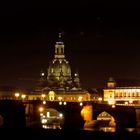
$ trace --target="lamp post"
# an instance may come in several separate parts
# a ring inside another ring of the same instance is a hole
[[[17,99],[18,99],[20,95],[19,93],[15,93],[16,100]]]

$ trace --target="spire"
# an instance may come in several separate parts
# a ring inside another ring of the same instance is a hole
[[[59,33],[59,34],[58,38],[59,36],[58,40],[55,45],[55,58],[65,58],[64,51],[64,44],[62,40],[62,33]]]
[[[60,45],[64,44],[62,38],[62,34],[61,31],[58,35],[58,41],[55,43],[59,45],[62,44]]]
[[[59,37],[61,40],[62,34],[62,33],[59,33]]]

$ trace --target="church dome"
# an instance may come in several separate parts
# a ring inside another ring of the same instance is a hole
[[[69,64],[67,60],[65,59],[54,59],[50,64],[49,68],[48,69],[48,76],[52,76],[59,77],[61,74],[65,77],[71,77],[71,69]]]

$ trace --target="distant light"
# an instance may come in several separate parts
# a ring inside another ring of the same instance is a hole
[[[22,94],[21,97],[22,98],[24,99],[26,96],[25,94]]]
[[[42,125],[42,126],[45,130],[47,127],[46,125]]]
[[[117,107],[113,104],[112,107],[113,108]]]
[[[43,113],[40,113],[40,116],[43,116]]]
[[[111,105],[115,103],[115,101],[110,99],[108,101],[109,106],[110,105]]]
[[[68,103],[64,102],[64,106],[65,105]]]
[[[43,114],[42,118],[46,118],[45,114],[44,116]]]
[[[126,105],[129,103],[126,101],[125,104]]]
[[[43,104],[46,104],[46,101],[43,101]]]
[[[98,101],[102,101],[102,98],[100,97],[99,96]]]
[[[47,112],[47,117],[50,117],[50,112]]]
[[[83,104],[84,103],[80,102],[80,106],[83,106]]]
[[[20,94],[19,93],[15,93],[15,97],[19,97]]]
[[[42,119],[41,123],[43,123],[41,124],[47,123],[47,119]]]
[[[44,94],[42,94],[41,97],[44,98],[47,96]]]
[[[82,98],[84,97],[80,96],[78,98],[79,103],[81,100],[82,102]]]
[[[42,76],[44,76],[46,74],[42,72],[41,75]]]
[[[59,95],[58,100],[62,100],[62,97],[60,96]]]
[[[62,102],[60,100],[59,105],[62,105]]]
[[[40,112],[43,112],[44,110],[43,106],[42,108],[41,106],[39,109]]]
[[[62,119],[63,115],[62,112],[61,114],[60,112],[59,117],[61,117]]]
[[[129,100],[129,103],[132,104],[133,102],[133,100]]]

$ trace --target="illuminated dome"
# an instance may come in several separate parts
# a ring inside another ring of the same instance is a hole
[[[61,90],[69,90],[73,89],[73,87],[77,89],[81,90],[80,80],[79,78],[79,74],[77,73],[75,74],[73,79],[72,80],[71,72],[71,68],[68,61],[65,58],[64,47],[65,47],[64,43],[61,38],[61,34],[59,34],[59,38],[55,45],[55,50],[54,59],[50,62],[46,76],[43,71],[40,76],[40,87],[44,89]]]
[[[53,76],[56,80],[60,80],[60,76],[64,76],[64,80],[67,81],[65,80],[71,79],[71,69],[69,64],[67,60],[65,59],[54,59],[50,64],[50,65],[48,69],[48,79],[52,78]]]

